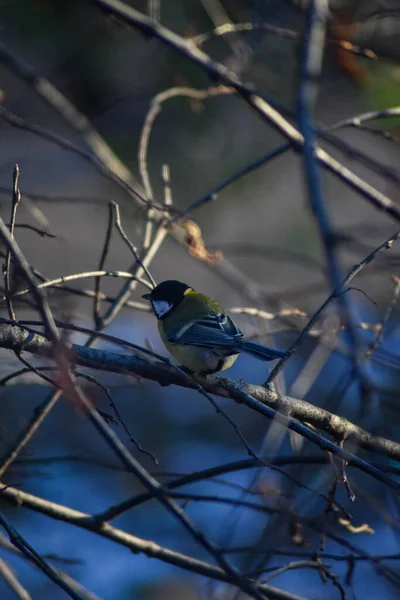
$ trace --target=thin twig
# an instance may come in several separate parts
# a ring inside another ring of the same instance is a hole
[[[321,314],[330,303],[337,297],[346,292],[350,283],[379,253],[392,247],[393,243],[399,239],[400,235],[400,230],[387,239],[370,253],[359,263],[354,266],[340,284],[326,299],[312,316],[288,350],[286,356],[278,362],[276,366],[272,369],[268,378],[266,384],[272,383],[275,378],[281,371],[291,356],[309,333]]]
[[[14,232],[16,216],[16,212],[21,199],[21,196],[19,188],[19,169],[18,165],[15,165],[13,176],[13,185],[12,202],[11,217],[9,226],[10,236],[14,237]],[[6,258],[6,261],[3,274],[5,282],[5,288],[6,298],[9,316],[11,320],[15,320],[15,314],[12,303],[11,294],[11,288],[10,283],[11,275],[10,271],[11,267],[11,251],[8,247]]]
[[[398,106],[387,108],[387,109],[372,111],[360,114],[354,117],[347,118],[337,122],[331,126],[330,125],[330,130],[337,130],[349,127],[357,127],[369,121],[389,118],[396,117],[400,117],[400,107]]]
[[[39,312],[44,322],[47,338],[53,342],[58,342],[59,338],[58,332],[51,312],[46,299],[38,285],[37,285],[30,265],[21,251],[17,243],[9,231],[1,217],[0,218],[0,237],[10,252],[14,260],[29,283],[30,289],[36,303]]]
[[[73,288],[73,287],[66,285],[59,284],[56,287],[57,290],[66,292],[70,294],[77,295],[85,298],[92,299],[96,298],[95,290]],[[127,300],[123,306],[123,308],[127,308],[141,311],[142,312],[150,312],[151,310],[149,303],[147,303],[131,300]],[[108,304],[112,304],[115,300],[114,296],[107,295],[102,292],[99,292],[98,297],[100,303],[104,302]]]
[[[191,473],[164,471],[157,470],[157,472],[152,474],[159,477],[166,476],[178,476],[180,483],[175,485],[175,480],[165,483],[166,487],[170,486],[177,487],[190,483],[213,478],[221,474],[229,474],[238,471],[251,469],[266,465],[261,464],[258,459],[249,458],[235,461]],[[24,465],[49,464],[67,462],[79,462],[86,463],[114,471],[127,472],[124,467],[111,462],[108,462],[81,454],[66,454],[68,455],[37,457],[25,457],[16,460],[16,464]],[[268,468],[272,469],[275,466],[286,466],[295,465],[308,466],[312,467],[329,465],[330,461],[326,454],[305,456],[301,455],[277,455],[275,454],[262,457],[268,464]],[[381,461],[371,461],[371,463],[379,469],[384,472],[400,475],[400,467],[389,463],[384,463]],[[355,467],[351,463],[349,467]]]
[[[25,368],[29,369],[32,373],[36,374],[38,377],[58,389],[59,385],[55,380],[54,380],[44,374],[41,369],[36,367],[33,365],[23,357],[21,352],[16,351],[16,354],[18,359],[21,363],[25,365]]]
[[[106,327],[117,315],[129,299],[136,287],[138,282],[138,278],[141,278],[144,272],[141,266],[138,264],[136,270],[131,275],[131,281],[124,285],[119,294],[116,296],[112,305],[106,312],[103,318],[103,327]],[[143,257],[142,262],[145,267],[148,268],[161,246],[167,234],[167,229],[163,221],[158,227],[150,247]],[[88,342],[92,343],[94,339],[92,335]]]
[[[89,591],[65,572],[53,565],[53,570],[74,589],[81,594],[84,600],[101,600],[99,596]],[[0,546],[8,551],[21,558],[28,559],[18,549],[1,534],[0,535]],[[69,564],[79,564],[80,560],[70,559],[66,559],[54,554],[49,554],[42,557],[48,560],[59,561]],[[31,561],[29,562],[38,569],[36,564]]]
[[[152,99],[150,108],[145,118],[140,137],[138,157],[138,161],[141,178],[146,192],[146,196],[148,200],[153,200],[153,192],[148,171],[147,160],[148,151],[151,133],[156,118],[161,112],[163,103],[170,99],[178,97],[185,97],[197,100],[203,100],[223,94],[232,94],[233,90],[224,86],[212,87],[204,90],[200,90],[193,88],[180,86],[170,88],[158,94]]]
[[[251,57],[254,53],[254,50],[238,32],[232,31],[233,35],[228,37],[227,42],[230,47],[232,52],[236,59],[236,69],[243,72],[249,65]],[[204,9],[207,13],[215,28],[222,26],[225,24],[234,25],[233,21],[230,18],[227,9],[223,6],[223,2],[220,0],[201,0]]]
[[[48,231],[29,224],[21,223],[15,223],[15,228],[19,228],[26,229],[33,231],[42,237],[56,239],[58,236]],[[10,227],[10,224],[7,226]]]
[[[260,581],[260,583],[267,583],[273,579],[290,570],[299,569],[314,569],[321,570],[321,563],[317,561],[301,560],[302,561],[291,562],[284,566],[284,567],[273,570],[267,577],[263,577]]]
[[[182,476],[175,479],[164,484],[166,489],[171,490],[196,482],[210,479],[215,482],[215,475],[223,473],[230,473],[247,468],[267,468],[278,473],[299,487],[318,495],[322,500],[328,500],[325,495],[311,488],[290,475],[280,468],[279,465],[287,463],[278,459],[281,457],[273,457],[271,462],[268,457],[260,457],[256,456],[249,459],[235,462],[228,465],[221,465]],[[152,499],[153,495],[149,492],[145,492],[131,497],[97,514],[96,517],[101,521],[109,522],[121,514],[146,502]],[[347,515],[347,518],[351,518],[343,506],[334,502],[336,510]],[[252,494],[255,492],[246,488],[245,494]]]
[[[99,271],[91,271],[79,273],[76,273],[59,277],[58,278],[46,281],[37,285],[37,289],[43,289],[51,287],[55,287],[66,282],[95,277],[97,278],[102,277],[110,277],[134,280],[140,283],[149,289],[151,289],[151,285],[143,279],[138,280],[132,273],[123,271],[111,271],[101,270]],[[18,297],[30,293],[31,289],[27,288],[14,293],[12,297]],[[0,300],[5,300],[5,296],[0,296]]]
[[[399,182],[399,177],[398,172],[384,164],[377,163],[374,159],[331,134],[330,132],[351,126],[360,128],[363,126],[357,124],[359,119],[363,122],[363,115],[358,115],[349,119],[337,122],[332,125],[327,127],[319,126],[315,133],[337,147],[348,156],[362,160],[369,167],[379,174],[397,183]],[[277,147],[248,164],[223,181],[200,198],[189,205],[183,213],[177,213],[174,218],[173,222],[179,221],[179,219],[189,215],[193,210],[196,210],[204,204],[217,199],[219,193],[227,187],[244,176],[261,167],[290,150],[293,146],[290,142]],[[366,113],[366,115],[377,118],[394,115],[386,115],[386,111],[377,111],[374,113]],[[394,111],[397,109],[389,109],[388,110]]]
[[[0,379],[0,387],[6,385],[10,381],[17,377],[28,373],[32,373],[32,367],[33,366],[29,365],[11,373],[7,375]],[[41,366],[39,367],[35,367],[34,373],[41,377],[41,371],[48,371],[46,370],[54,371],[58,369],[53,366]],[[40,374],[36,373],[38,370]]]
[[[246,315],[253,316],[270,321],[289,317],[294,316],[303,318],[308,316],[304,311],[296,308],[285,308],[276,313],[269,312],[253,307],[233,307],[227,310],[232,314]]]
[[[237,171],[232,175],[218,184],[199,199],[191,203],[182,214],[178,214],[173,218],[172,222],[177,222],[183,218],[187,217],[192,212],[207,203],[215,200],[220,192],[239,179],[257,169],[261,166],[283,154],[291,148],[291,145],[286,143],[276,148]]]
[[[20,433],[17,437],[13,446],[4,453],[0,458],[0,479],[12,463],[17,457],[36,432],[46,417],[55,405],[62,394],[61,390],[58,390],[52,394],[36,408],[31,418],[24,429]]]
[[[392,279],[394,284],[394,288],[391,300],[381,320],[377,325],[376,330],[376,334],[375,338],[371,343],[366,351],[365,358],[369,358],[376,350],[382,343],[387,327],[393,312],[397,305],[400,293],[400,278],[393,276]]]
[[[190,38],[192,42],[199,46],[217,37],[240,32],[259,32],[259,31],[277,36],[294,40],[300,40],[304,38],[304,34],[290,29],[278,27],[267,23],[244,22],[242,23],[225,23],[208,32],[203,33]],[[360,47],[346,40],[340,40],[328,38],[326,43],[338,46],[351,53],[361,56],[370,60],[376,60],[377,56],[372,50]]]
[[[158,466],[158,460],[155,454],[145,449],[133,436],[124,422],[115,402],[112,397],[110,389],[92,376],[88,374],[84,373],[77,373],[78,376],[83,378],[101,388],[105,393],[108,399],[111,408],[115,414],[116,422],[123,428],[129,439],[138,451],[148,456],[153,461],[156,466]]]
[[[4,516],[0,511],[0,524],[6,531],[11,542],[50,579],[59,587],[65,591],[73,600],[85,600],[82,595],[77,592],[57,574],[54,570],[28,543],[8,522]]]
[[[140,257],[137,249],[127,236],[123,229],[121,222],[119,206],[116,202],[111,202],[114,212],[115,218],[115,222],[117,229],[121,236],[121,237],[131,251],[135,258],[136,262],[142,269],[149,281],[151,289],[156,286],[155,281],[151,275],[147,267],[143,263]]]
[[[107,229],[103,246],[99,262],[98,268],[99,272],[104,270],[105,262],[108,254],[111,238],[113,222],[113,212],[112,205],[110,202],[108,205],[108,222]],[[94,291],[93,316],[94,322],[96,329],[102,329],[102,320],[100,314],[100,292],[101,278],[97,276],[95,280]]]

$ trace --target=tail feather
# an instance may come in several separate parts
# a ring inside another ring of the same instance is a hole
[[[240,345],[240,351],[248,353],[260,359],[265,361],[269,361],[282,358],[286,355],[286,353],[278,350],[272,349],[262,345],[255,343],[247,341],[243,341]]]

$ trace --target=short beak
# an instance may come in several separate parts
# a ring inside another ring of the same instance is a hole
[[[142,295],[142,298],[148,300],[152,299],[151,298],[151,293],[146,294]]]

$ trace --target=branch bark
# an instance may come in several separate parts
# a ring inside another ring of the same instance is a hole
[[[11,503],[19,507],[24,506],[49,517],[88,530],[128,548],[134,553],[142,553],[151,558],[156,558],[170,564],[177,566],[186,570],[215,580],[234,584],[234,579],[225,573],[223,569],[192,557],[166,548],[152,541],[140,538],[112,526],[107,523],[101,523],[91,515],[51,502],[18,489],[10,487],[6,487],[1,490],[1,497]],[[304,598],[268,585],[261,585],[256,587],[260,592],[273,600],[305,600]]]
[[[351,443],[352,447],[358,447],[400,462],[400,443],[379,436],[375,436],[341,416],[333,414],[326,410],[300,399],[278,394],[273,386],[265,387],[244,382],[238,383],[225,377],[217,376],[210,376],[199,381],[205,391],[221,397],[229,397],[270,418],[278,420],[285,426],[297,432],[318,445],[324,450],[331,452],[368,473],[394,489],[400,490],[400,484],[375,467],[358,457],[342,449],[337,445],[324,437],[319,435],[300,422],[308,423],[339,440],[344,440]],[[190,379],[171,364],[148,360],[138,356],[90,348],[78,345],[70,345],[70,360],[79,366],[117,373],[134,375],[157,382],[162,386],[175,385],[186,388],[198,389],[198,381]],[[52,344],[44,335],[30,331],[16,324],[5,323],[0,326],[0,348],[7,348],[13,350],[22,350],[41,356],[52,358]]]

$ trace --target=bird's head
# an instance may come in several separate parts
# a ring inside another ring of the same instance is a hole
[[[165,318],[170,312],[172,310],[181,303],[185,296],[192,288],[184,283],[174,280],[168,280],[159,284],[149,293],[143,295],[142,298],[150,301],[154,312],[157,318],[160,319]]]

